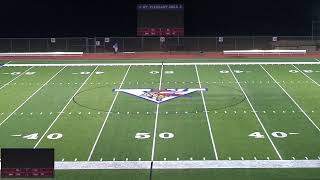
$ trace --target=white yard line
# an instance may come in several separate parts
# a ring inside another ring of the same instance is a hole
[[[231,69],[229,65],[228,66],[228,67],[233,76],[241,90],[250,106],[254,113],[263,130],[264,130],[265,134],[270,142],[272,146],[277,154],[280,160],[282,160],[282,157],[279,152],[269,135],[269,134],[264,126],[257,113],[257,112],[253,106],[246,93],[240,84],[232,69]]]
[[[299,69],[299,68],[294,65],[291,65],[294,67],[299,71],[305,76],[318,86],[320,86],[320,84],[318,83],[305,73]]]
[[[86,79],[74,94],[70,99],[66,105],[64,107],[59,113],[58,115],[55,119],[47,129],[43,135],[41,137],[34,147],[34,149],[37,148],[37,147],[45,136],[49,131],[51,128],[56,122],[63,113],[67,107],[73,99],[77,94],[90,78],[92,76],[99,66],[98,65]]]
[[[290,95],[275,79],[274,78],[262,65],[260,65],[263,70],[269,75],[269,77],[273,79],[273,80],[282,90],[292,101],[300,110],[307,118],[320,133],[320,129],[308,115],[301,107]]]
[[[0,127],[1,126],[15,113],[26,103],[36,94],[45,86],[54,78],[63,70],[66,66],[62,68],[54,75],[45,83],[39,88],[30,96],[19,106],[0,123]]]
[[[209,130],[211,140],[213,149],[214,151],[214,153],[216,160],[219,160],[216,147],[215,142],[213,136],[212,130],[209,117],[208,114],[206,103],[204,98],[203,91],[200,91],[201,93],[202,98],[205,112],[206,117]],[[198,80],[199,86],[201,89],[202,87],[200,77],[198,71],[197,65],[195,65],[195,68]]]
[[[110,114],[111,111],[112,113],[112,109],[115,102],[118,96],[119,92],[117,92],[112,102],[108,112],[105,118],[100,130],[93,146],[89,155],[88,160],[89,161],[90,161],[96,146],[99,140],[105,126]],[[126,72],[118,89],[121,89],[123,84],[124,84],[124,82],[130,70],[131,66],[129,66]]]
[[[184,62],[178,63],[165,63],[164,61],[163,65],[167,65],[184,66],[188,65],[192,66],[197,65],[261,65],[259,64],[266,65],[283,65],[300,64],[311,65],[315,64],[319,65],[319,62],[198,62],[182,63]],[[37,66],[44,67],[67,66],[75,66],[73,67],[82,66],[131,66],[129,65],[136,66],[158,66],[163,64],[161,63],[94,63],[90,64],[82,63],[77,63],[72,64],[6,64],[2,66],[5,67],[19,67],[32,66],[39,67]]]
[[[158,122],[159,108],[160,104],[157,104],[156,112],[155,123],[154,128],[153,141],[152,148],[151,161],[154,161],[155,148],[156,140],[157,128]],[[164,66],[162,63],[161,68],[161,70],[159,84],[158,90],[161,90],[162,82],[163,74],[163,70]]]
[[[284,169],[299,168],[303,169],[306,168],[320,168],[320,160],[217,160],[205,160],[201,161],[197,160],[191,161],[183,161],[154,161],[153,165],[153,169],[249,169],[279,169],[286,168]],[[150,169],[151,163],[150,161],[89,161],[79,161],[75,162],[67,161],[55,161],[55,170],[90,170],[123,169],[121,170],[127,169],[131,170],[138,169],[140,170],[145,169]]]
[[[5,84],[1,87],[0,86],[0,91],[2,89],[17,79],[23,75],[31,69],[34,67],[31,67],[25,71],[10,81]]]

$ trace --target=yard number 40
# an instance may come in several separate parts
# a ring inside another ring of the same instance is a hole
[[[61,138],[64,136],[60,133],[54,133],[47,135],[47,139],[52,140],[56,140]],[[40,137],[37,135],[39,135],[38,133],[35,133],[31,134],[23,136],[24,139],[32,140],[36,140]]]
[[[276,138],[286,138],[288,136],[287,133],[281,132],[272,132],[271,135]],[[249,134],[249,137],[253,137],[257,139],[265,138],[265,136],[260,132],[256,132]]]

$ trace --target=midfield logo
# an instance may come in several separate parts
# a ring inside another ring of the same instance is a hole
[[[174,99],[179,97],[186,96],[194,92],[203,91],[207,91],[207,89],[205,88],[186,88],[184,89],[166,89],[162,90],[144,89],[115,89],[112,91],[116,92],[120,92],[124,93],[148,100],[158,104]]]

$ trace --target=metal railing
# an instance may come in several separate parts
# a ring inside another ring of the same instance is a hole
[[[277,49],[304,49],[310,51],[318,51],[320,47],[320,37],[304,36],[281,36],[277,37],[267,36],[240,36],[238,37],[168,37],[164,38],[156,37],[97,37],[91,38],[83,37],[61,38],[0,38],[0,53],[9,52],[74,52],[97,53],[113,52],[113,44],[118,43],[119,51],[122,52],[142,52],[155,51],[159,52],[178,51],[188,52],[189,51],[220,52],[224,50],[239,50],[260,49],[264,50]]]

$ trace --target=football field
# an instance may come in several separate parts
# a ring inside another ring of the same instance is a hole
[[[55,161],[60,163],[61,169],[71,170],[70,166],[76,166],[82,163],[83,167],[88,166],[92,169],[104,167],[108,169],[136,169],[145,170],[145,179],[151,178],[149,169],[167,170],[180,169],[190,169],[194,172],[217,168],[215,162],[223,162],[224,168],[267,168],[271,166],[302,168],[320,168],[320,62],[316,59],[302,59],[298,60],[282,59],[265,59],[253,60],[239,59],[222,62],[193,60],[186,63],[165,61],[147,62],[98,62],[84,63],[80,61],[76,63],[64,62],[12,62],[0,65],[0,148],[55,148]],[[168,90],[176,96],[169,101],[156,103],[142,97],[115,90],[132,90],[144,92]],[[178,97],[174,92],[187,91],[198,90]],[[169,174],[157,172],[154,179],[161,179]],[[320,178],[320,173],[318,173],[312,178]]]

